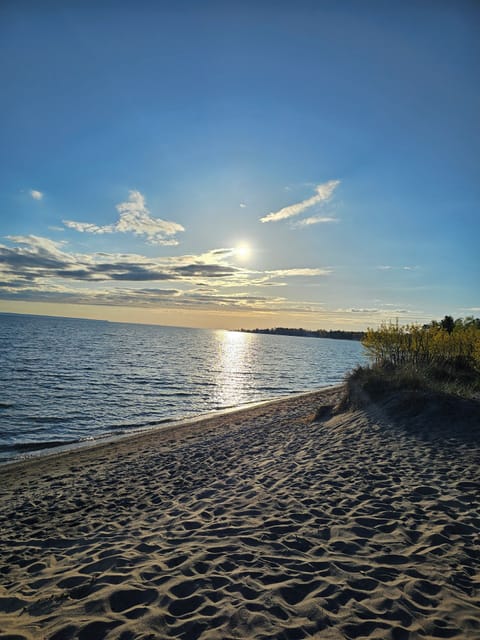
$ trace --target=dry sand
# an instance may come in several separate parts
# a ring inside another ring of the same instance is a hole
[[[313,423],[317,407],[337,403],[339,388],[292,398],[214,418],[179,429],[156,432],[112,444],[0,468],[0,581],[0,638],[65,640],[138,639],[357,638],[480,638],[479,566],[478,441],[458,429],[449,437],[429,426],[415,434],[372,409],[335,413],[325,410],[322,418]]]

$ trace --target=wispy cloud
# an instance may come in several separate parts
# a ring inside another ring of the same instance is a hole
[[[298,215],[307,209],[317,204],[325,202],[329,200],[340,183],[340,180],[332,180],[315,187],[315,195],[298,203],[293,204],[283,208],[278,211],[270,213],[259,220],[263,223],[270,222],[274,222],[290,218]]]
[[[10,287],[2,292],[2,284],[0,280],[0,290],[2,299],[78,304],[117,306],[126,306],[182,309],[236,311],[253,311],[257,313],[271,313],[283,311],[317,313],[322,306],[290,301],[282,297],[256,296],[243,292],[238,292],[227,294],[216,291],[189,290],[183,291],[179,289],[147,288],[132,289],[119,287],[98,289],[88,288],[76,289],[72,287],[50,284],[46,286],[42,284],[35,287],[27,287],[17,290]]]
[[[387,317],[391,317],[392,314],[407,315],[411,313],[408,309],[394,308],[370,308],[372,307],[364,308],[354,308],[349,308],[337,309],[337,312],[345,313],[362,314],[381,314]],[[394,305],[383,305],[383,307],[391,307]]]
[[[316,224],[329,223],[335,223],[340,222],[338,218],[327,216],[313,216],[297,221],[295,224],[296,227],[301,227],[308,226]]]
[[[386,271],[395,270],[413,271],[418,269],[418,266],[416,265],[395,266],[389,265],[378,265],[377,269]]]
[[[41,191],[33,189],[32,188],[29,192],[30,195],[32,199],[36,200],[40,200],[42,199],[44,195]]]
[[[242,202],[242,203],[239,204],[240,208],[246,208],[247,206],[246,204]]]
[[[120,215],[118,221],[112,224],[100,226],[93,223],[68,220],[63,221],[67,227],[83,233],[106,234],[118,232],[125,233],[130,232],[138,236],[146,236],[149,243],[163,245],[177,245],[178,241],[173,236],[185,230],[181,224],[152,217],[146,203],[144,196],[139,191],[131,190],[127,201],[115,206]]]
[[[278,277],[303,277],[324,276],[332,274],[332,270],[328,268],[293,268],[291,269],[283,269],[279,270],[267,271],[264,273]]]

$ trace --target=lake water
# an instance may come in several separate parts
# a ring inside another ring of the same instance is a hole
[[[141,430],[165,422],[335,384],[342,381],[346,372],[365,360],[362,346],[355,341],[292,337],[95,321],[76,319],[0,314],[0,462],[63,445]]]

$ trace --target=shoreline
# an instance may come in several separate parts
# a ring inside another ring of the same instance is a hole
[[[9,460],[0,461],[0,477],[3,470],[12,466],[24,464],[35,460],[59,456],[80,450],[94,448],[98,446],[103,446],[128,439],[135,439],[154,432],[160,432],[171,429],[182,429],[198,422],[238,412],[246,411],[255,407],[277,402],[282,402],[297,397],[306,396],[324,391],[343,387],[344,383],[335,384],[305,391],[295,392],[284,396],[268,398],[264,400],[255,401],[198,414],[190,417],[170,418],[159,419],[158,423],[147,427],[136,429],[128,433],[122,433],[114,435],[109,434],[85,439],[79,441],[33,450]]]
[[[317,637],[335,640],[361,638],[480,638],[479,576],[479,538],[478,443],[438,434],[428,420],[415,432],[379,418],[375,409],[335,411],[344,388],[338,386],[198,420],[183,427],[159,430],[50,457],[34,458],[3,469],[0,497],[0,532],[3,548],[0,564],[0,631],[19,640],[151,640],[155,638],[201,640],[300,640]]]

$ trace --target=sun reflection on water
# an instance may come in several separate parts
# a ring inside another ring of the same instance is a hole
[[[248,391],[254,372],[255,348],[254,350],[255,335],[253,334],[230,331],[218,331],[217,335],[218,343],[218,356],[216,366],[216,385],[215,400],[219,407],[227,407],[249,401]]]

